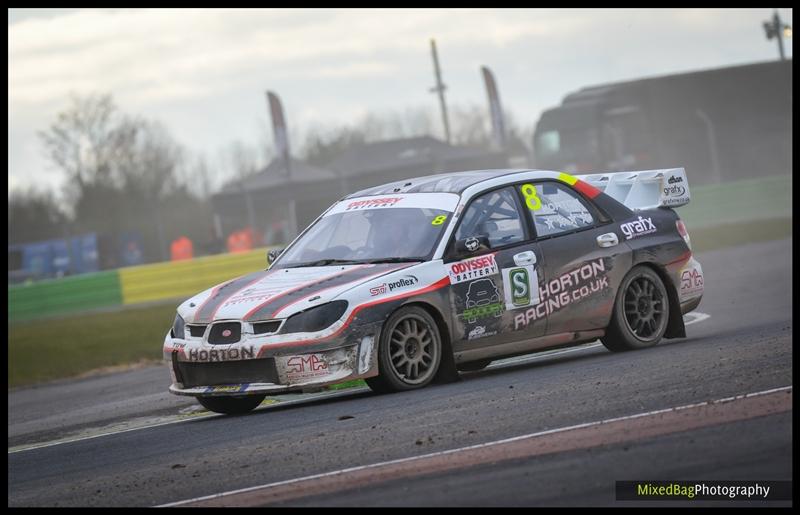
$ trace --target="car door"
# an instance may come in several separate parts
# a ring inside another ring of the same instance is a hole
[[[504,343],[526,337],[542,336],[545,330],[545,320],[529,325],[525,335],[514,334],[514,318],[537,301],[540,283],[538,268],[541,252],[521,211],[521,203],[512,185],[481,193],[467,205],[445,253],[444,263],[451,282],[450,293],[454,349],[457,353]]]
[[[534,319],[544,316],[547,320],[546,335],[605,328],[610,320],[617,288],[631,264],[631,251],[621,235],[616,232],[616,224],[589,199],[568,185],[559,181],[546,180],[516,185],[525,205],[528,221],[533,223],[543,258],[540,269],[544,276],[540,290],[540,301]]]

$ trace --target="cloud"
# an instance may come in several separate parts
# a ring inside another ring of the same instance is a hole
[[[9,23],[8,76],[9,98],[9,149],[19,149],[9,161],[9,174],[16,174],[15,185],[46,167],[36,148],[35,131],[44,127],[67,102],[67,93],[111,92],[124,111],[159,118],[182,141],[204,150],[235,138],[249,139],[254,112],[265,114],[264,89],[271,88],[283,96],[290,125],[346,123],[368,111],[424,104],[435,106],[435,98],[427,91],[433,82],[428,39],[436,38],[450,102],[485,103],[485,93],[477,71],[479,63],[493,67],[505,106],[520,110],[518,119],[527,125],[534,124],[540,110],[559,101],[568,91],[584,85],[775,57],[774,42],[766,42],[760,23],[771,15],[771,9],[730,10],[616,9],[86,9],[40,17],[26,17]],[[791,11],[781,10],[781,14],[791,23]]]

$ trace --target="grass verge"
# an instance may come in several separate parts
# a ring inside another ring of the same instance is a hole
[[[8,374],[8,386],[13,387],[80,375],[88,371],[108,367],[118,367],[148,360],[155,361],[160,360],[163,339],[173,322],[177,303],[171,303],[140,308],[128,308],[118,311],[77,315],[70,317],[16,323],[9,325]]]

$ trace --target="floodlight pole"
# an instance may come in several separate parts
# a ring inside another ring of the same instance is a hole
[[[436,82],[436,86],[430,89],[429,92],[438,93],[440,103],[445,134],[445,139],[448,144],[450,143],[450,130],[445,99],[444,92],[446,87],[442,82],[435,39],[430,39],[431,49],[433,59]]]

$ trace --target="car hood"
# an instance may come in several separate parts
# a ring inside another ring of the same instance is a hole
[[[179,306],[178,312],[187,323],[201,324],[226,319],[254,321],[288,317],[292,314],[326,302],[350,289],[389,273],[418,264],[410,262],[404,263],[309,267],[290,268],[255,272],[215,286],[187,300]]]

